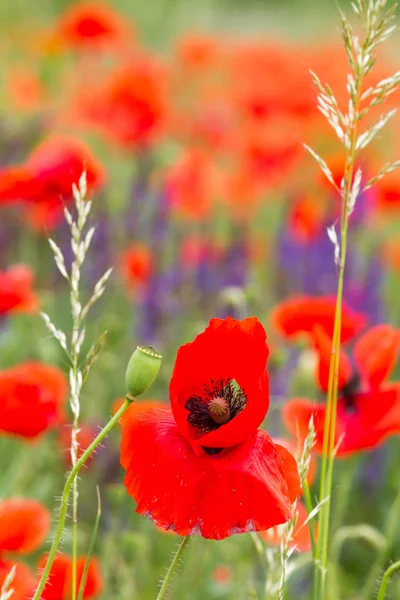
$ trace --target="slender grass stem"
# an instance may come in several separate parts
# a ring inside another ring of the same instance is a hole
[[[314,600],[324,600],[328,567],[328,553],[329,529],[334,459],[334,452],[336,436],[336,426],[341,338],[342,306],[343,299],[344,279],[347,251],[350,195],[352,190],[352,186],[356,155],[356,147],[358,131],[357,125],[360,108],[360,102],[363,77],[361,70],[355,82],[356,95],[354,105],[354,117],[350,131],[350,144],[346,159],[344,178],[345,185],[342,197],[340,230],[341,234],[341,245],[334,325],[328,387],[328,395],[324,429],[323,452],[320,492],[320,502],[327,498],[326,503],[321,507],[319,522],[319,533],[317,553],[317,559],[315,563],[315,573]]]
[[[303,484],[303,497],[307,512],[308,516],[312,512],[313,508],[312,503],[310,489],[306,479]],[[317,550],[317,546],[315,532],[314,523],[314,519],[308,521],[308,525],[310,536],[312,551],[313,558],[315,561]]]
[[[190,537],[189,535],[184,537],[177,550],[173,558],[170,566],[162,583],[158,594],[156,600],[162,600],[164,597],[169,585],[175,570],[178,564],[183,552],[185,548],[189,542]]]
[[[131,404],[131,400],[126,400],[123,404],[85,451],[79,459],[71,471],[66,481],[62,494],[60,512],[54,539],[46,563],[36,590],[32,600],[39,600],[46,583],[60,544],[62,539],[63,530],[67,514],[69,498],[73,483],[78,473],[87,460],[116,424]]]

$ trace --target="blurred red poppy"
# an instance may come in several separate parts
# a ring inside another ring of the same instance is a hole
[[[336,303],[336,297],[318,297],[305,295],[292,297],[279,304],[272,310],[270,315],[271,323],[278,332],[284,337],[289,340],[298,337],[303,334],[311,334],[318,324],[329,336],[333,336],[333,331]],[[347,342],[360,332],[366,324],[367,319],[365,315],[354,311],[344,303],[342,313],[342,321],[341,338],[342,342]]]
[[[7,271],[0,271],[0,316],[16,312],[25,312],[30,313],[36,311],[38,307],[38,298],[32,287],[34,276],[33,272],[30,267],[22,264],[9,267]]]
[[[200,220],[206,218],[211,214],[213,203],[216,199],[217,187],[217,174],[211,157],[204,150],[197,148],[189,148],[177,162],[169,167],[165,176],[165,183],[168,200],[174,212],[187,218],[194,220]]]
[[[351,361],[343,351],[340,356],[339,373],[339,394],[335,445],[338,444],[337,456],[345,456],[349,454],[376,447],[392,434],[400,433],[400,383],[385,383],[393,368],[400,343],[400,332],[387,325],[378,325],[367,331],[355,344]],[[323,447],[324,425],[326,413],[326,406],[306,399],[297,398],[289,401],[283,409],[283,418],[287,429],[294,435],[304,440],[306,436],[310,419],[313,415],[316,434],[315,451],[321,452]],[[318,357],[317,380],[323,391],[328,389],[329,365],[331,354],[331,341],[321,329],[315,332],[315,345]]]
[[[32,499],[24,498],[12,498],[0,501],[0,554],[4,552],[17,552],[23,554],[29,553],[37,549],[45,540],[50,529],[51,521],[51,515],[47,508],[37,501]]]
[[[80,90],[75,102],[75,119],[82,124],[93,128],[124,148],[141,147],[153,142],[159,137],[164,127],[167,114],[167,97],[166,93],[167,75],[164,65],[151,56],[140,56],[122,65],[113,71],[98,85],[90,86]]]
[[[83,143],[72,137],[54,135],[47,138],[36,147],[23,164],[15,167],[10,167],[0,170],[0,203],[20,200],[25,201],[24,212],[31,226],[40,229],[44,227],[50,228],[55,226],[62,216],[63,204],[72,199],[72,183],[77,184],[83,171],[86,171],[87,183],[89,191],[100,187],[104,180],[104,173],[102,168],[90,151]]]
[[[63,406],[67,398],[67,392],[68,388],[66,378],[60,370],[53,366],[37,362],[26,362],[0,372],[0,432],[12,434],[27,438],[34,438],[49,429],[59,424],[63,418]]]
[[[298,516],[296,524],[293,531],[291,542],[291,546],[294,546],[297,551],[302,552],[309,552],[311,549],[311,542],[309,529],[309,525],[306,523],[308,516],[306,509],[302,502],[298,501],[296,505],[296,509]],[[259,536],[268,544],[275,546],[280,546],[282,535],[282,526],[278,526],[265,531],[259,532]]]
[[[15,573],[9,589],[13,589],[12,599],[25,600],[32,597],[36,586],[36,579],[28,567],[24,564],[4,557],[5,553],[14,553],[25,554],[36,550],[44,541],[50,529],[51,521],[51,515],[47,508],[36,500],[25,498],[11,498],[0,501],[0,589],[4,583],[11,570],[15,565]]]
[[[121,448],[121,463],[126,471],[125,484],[128,492],[138,503],[136,511],[151,518],[158,526],[173,530],[180,535],[201,535],[206,538],[221,539],[234,534],[262,530],[287,521],[292,513],[292,503],[300,491],[296,460],[283,446],[275,445],[266,432],[257,429],[266,414],[269,404],[268,376],[265,369],[268,355],[265,331],[256,318],[237,321],[229,317],[225,320],[213,319],[205,331],[194,340],[179,349],[170,387],[171,410],[155,409],[135,414],[124,424]]]
[[[133,32],[131,28],[127,26],[126,20],[121,17],[110,7],[105,4],[98,2],[82,2],[84,3],[70,5],[62,15],[57,25],[57,33],[63,43],[76,49],[90,49],[109,48],[126,43],[131,40],[133,36]]]
[[[50,572],[47,584],[41,596],[41,600],[70,600],[72,592],[72,557],[62,554],[58,554],[53,563]],[[91,558],[89,564],[86,583],[83,596],[85,598],[93,598],[100,594],[103,588],[103,581],[99,565],[96,558]],[[77,566],[77,590],[78,592],[86,560],[86,556],[77,557],[76,568]],[[38,566],[40,570],[45,566],[47,559],[47,555],[43,555],[39,561]]]
[[[126,284],[129,289],[133,290],[142,284],[145,284],[148,280],[151,274],[153,267],[153,256],[150,248],[144,244],[134,243],[125,250],[120,257],[121,271]]]

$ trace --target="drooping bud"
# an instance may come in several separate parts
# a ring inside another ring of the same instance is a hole
[[[162,357],[153,346],[138,346],[131,356],[127,367],[125,379],[126,387],[128,395],[127,398],[130,399],[129,396],[137,397],[147,391],[154,381],[161,367]]]
[[[229,404],[225,398],[219,397],[215,397],[209,402],[208,406],[208,410],[212,419],[216,424],[220,425],[224,424],[228,422],[230,418],[230,409]]]

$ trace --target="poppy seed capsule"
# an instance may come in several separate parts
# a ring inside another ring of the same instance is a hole
[[[161,365],[162,357],[152,346],[138,346],[130,358],[127,368],[125,378],[127,393],[131,396],[137,397],[147,391],[154,381],[159,371]]]

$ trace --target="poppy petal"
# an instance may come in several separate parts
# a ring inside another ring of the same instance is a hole
[[[400,330],[396,330],[388,324],[382,324],[369,329],[356,343],[354,349],[354,356],[360,371],[372,388],[379,387],[382,382],[388,378],[395,364],[400,344]]]
[[[170,396],[171,406],[176,422],[182,433],[190,442],[195,450],[201,453],[201,447],[224,448],[239,444],[255,431],[262,422],[269,407],[269,390],[266,364],[269,352],[264,328],[256,318],[250,318],[239,321],[228,317],[224,319],[212,319],[205,331],[197,336],[194,341],[183,346],[179,349],[170,385]],[[207,433],[201,433],[189,424],[188,418],[190,413],[186,406],[187,402],[193,397],[204,397],[205,386],[222,381],[234,381],[246,397],[245,405],[241,412],[225,424]]]
[[[332,352],[332,340],[327,334],[321,326],[316,326],[312,332],[314,344],[318,356],[317,377],[321,388],[324,392],[328,392],[329,382],[329,375]],[[341,351],[339,359],[338,390],[342,389],[351,378],[352,370],[351,362],[345,353]]]
[[[295,459],[283,448],[276,448],[269,436],[263,431],[258,431],[241,444],[214,454],[196,456],[187,440],[183,437],[170,411],[160,409],[138,414],[124,426],[121,447],[121,464],[126,469],[125,484],[128,492],[137,502],[137,512],[146,516],[165,529],[172,529],[179,535],[199,535],[211,539],[221,539],[234,534],[262,530],[285,522],[292,516],[292,502],[299,492],[299,481]]]
[[[313,332],[314,327],[318,325],[324,330],[326,334],[332,338],[336,305],[336,297],[317,297],[304,295],[292,297],[276,306],[271,313],[270,317],[273,327],[284,337],[289,340],[296,338],[301,334],[309,334]],[[343,304],[342,313],[342,320],[341,339],[343,344],[353,338],[366,324],[366,317],[363,313],[358,313],[349,308],[346,304]]]
[[[400,432],[400,384],[395,385],[388,385],[386,389],[357,394],[350,401],[343,398],[338,400],[335,442],[338,458],[375,448],[385,441],[389,436]],[[309,419],[313,416],[316,435],[314,451],[322,454],[326,406],[304,399],[293,399],[288,402],[283,411],[283,419],[288,430],[293,434],[298,434],[300,438],[304,440],[307,434]]]
[[[51,568],[48,583],[42,593],[41,600],[70,600],[72,591],[72,557],[62,554],[58,554],[55,558]],[[89,562],[86,583],[83,595],[84,598],[92,598],[99,594],[103,588],[103,580],[101,574],[100,567],[96,558],[92,557]],[[86,561],[86,556],[77,557],[76,565],[77,571],[77,589],[79,589],[80,582],[82,577]],[[38,565],[38,569],[43,569],[47,560],[47,555],[43,555],[39,560]]]
[[[274,437],[273,440],[276,446],[282,446],[292,454],[296,459],[298,461],[302,454],[303,450],[303,444],[300,440],[296,441],[294,439],[284,438],[278,438]],[[308,472],[307,477],[307,483],[311,486],[315,478],[317,470],[317,466],[315,457],[311,454]]]
[[[0,501],[0,552],[11,552],[28,553],[33,551],[39,547],[45,540],[50,529],[51,517],[48,509],[39,502],[35,500],[26,498],[22,499],[13,498]]]

